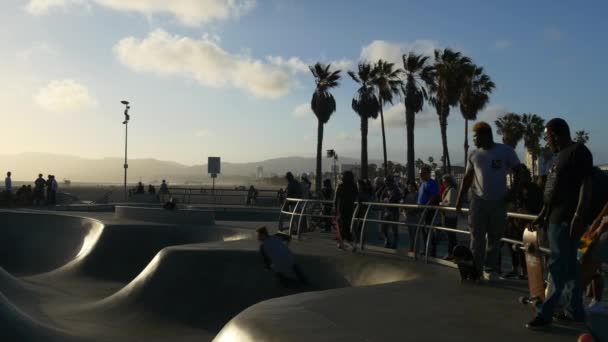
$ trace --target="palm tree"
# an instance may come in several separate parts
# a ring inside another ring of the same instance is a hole
[[[348,71],[348,75],[358,84],[361,86],[357,91],[352,101],[352,108],[359,116],[361,121],[360,125],[361,133],[361,179],[368,179],[368,154],[367,147],[368,125],[368,118],[376,119],[380,110],[380,103],[375,93],[372,83],[374,75],[372,66],[368,63],[360,63],[358,66],[358,72]]]
[[[508,113],[499,117],[495,122],[497,129],[497,134],[498,134],[503,136],[503,142],[508,145],[515,149],[517,145],[522,139],[524,135],[525,127],[522,122],[522,118],[519,114],[513,113]]]
[[[523,114],[522,118],[522,122],[524,126],[524,133],[523,137],[525,146],[528,151],[532,157],[532,175],[536,174],[535,173],[536,165],[536,161],[540,152],[540,140],[543,134],[544,130],[544,119],[539,116],[535,114]]]
[[[336,111],[336,102],[329,90],[338,86],[340,77],[340,70],[330,71],[331,64],[325,65],[317,62],[314,66],[308,66],[315,78],[316,88],[312,96],[311,103],[311,109],[318,119],[318,126],[317,141],[316,180],[315,189],[317,194],[320,194],[322,182],[322,152],[323,132],[324,124],[327,123],[331,116]]]
[[[388,176],[388,165],[385,129],[383,111],[383,107],[387,102],[392,104],[393,100],[393,96],[400,93],[401,85],[402,83],[399,76],[402,71],[399,69],[394,69],[394,63],[390,63],[380,59],[375,63],[373,71],[374,77],[372,82],[377,92],[380,103],[380,111],[382,135],[383,149],[384,175]]]
[[[443,152],[443,173],[451,173],[451,167],[447,139],[447,121],[450,111],[450,107],[456,106],[459,102],[460,96],[466,82],[467,74],[466,70],[471,63],[471,60],[460,53],[446,48],[445,50],[434,50],[434,62],[431,74],[427,84],[430,92],[430,103],[435,107],[439,118],[441,133]]]
[[[405,78],[405,83],[402,88],[404,98],[407,140],[407,177],[410,181],[415,179],[415,159],[414,138],[415,114],[422,111],[424,102],[428,98],[426,90],[419,81],[429,81],[429,79],[432,67],[427,64],[429,57],[420,55],[411,52],[402,56]]]
[[[494,83],[486,73],[485,75],[483,68],[472,64],[465,68],[466,74],[465,83],[459,100],[460,104],[460,110],[462,115],[465,120],[465,134],[464,151],[465,169],[468,161],[468,151],[469,147],[468,140],[468,120],[476,120],[478,112],[484,109],[489,102],[489,96],[495,87]]]
[[[589,134],[589,133],[583,130],[579,131],[576,131],[575,134],[575,138],[574,140],[578,143],[586,144],[589,140],[590,139]]]

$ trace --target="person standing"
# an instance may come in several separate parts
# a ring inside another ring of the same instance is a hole
[[[420,179],[421,183],[418,192],[417,205],[438,205],[440,200],[439,191],[439,185],[435,180],[431,178],[431,167],[425,164],[420,170]],[[429,255],[432,257],[436,257],[437,240],[431,230],[426,227],[423,231],[424,244],[430,237],[430,248]],[[424,222],[427,226],[431,224],[434,216],[434,210],[426,209],[424,216]]]
[[[291,172],[287,172],[285,177],[287,184],[284,196],[285,196],[285,199],[302,199],[302,187],[301,183],[297,180]],[[288,201],[286,210],[295,214],[296,210],[302,206],[297,203],[289,202]],[[281,215],[279,219],[279,230],[284,230],[283,223],[283,215]],[[293,217],[294,220],[298,221],[298,217]],[[290,227],[286,228],[289,229]]]
[[[408,225],[409,247],[409,252],[413,253],[415,248],[415,244],[416,234],[418,228],[419,227],[415,225],[418,224],[419,216],[419,212],[417,209],[409,208],[405,210],[406,221]],[[409,205],[413,205],[417,204],[418,189],[414,181],[408,182],[406,195],[404,197],[403,203]]]
[[[56,203],[56,193],[58,188],[58,184],[55,179],[55,175],[48,175],[47,184],[47,204],[50,206],[54,206]]]
[[[387,223],[385,222],[381,223],[381,232],[384,239],[384,248],[398,249],[399,234],[398,225],[397,223],[399,219],[399,208],[395,207],[388,207],[383,209],[382,221],[391,221],[396,223]],[[400,202],[402,197],[401,192],[394,179],[392,176],[387,176],[385,182],[385,190],[381,198],[382,203],[397,204]],[[390,226],[393,238],[391,242],[388,232]]]
[[[441,196],[442,199],[440,203],[441,206],[452,207],[456,206],[457,194],[457,183],[452,175],[447,174],[442,177],[442,185],[444,190]],[[449,228],[456,229],[458,221],[458,213],[451,211],[443,211],[442,214],[443,222],[443,226]],[[452,260],[453,258],[452,252],[455,246],[458,244],[457,233],[455,232],[445,231],[448,239],[448,252],[444,259],[445,260]]]
[[[507,145],[494,142],[491,127],[487,122],[477,122],[473,128],[473,138],[476,149],[472,151],[468,157],[468,163],[456,204],[457,211],[461,210],[464,197],[473,185],[473,197],[470,205],[469,218],[471,233],[471,248],[474,260],[474,266],[477,270],[477,274],[482,274],[486,280],[492,281],[499,280],[501,239],[504,235],[507,217],[507,209],[506,204],[512,193],[517,193],[519,186],[521,164],[513,148]],[[507,174],[511,171],[515,172],[514,180],[511,193],[507,192]]]
[[[352,218],[354,211],[355,201],[357,200],[358,190],[355,182],[354,175],[351,171],[344,171],[342,178],[342,183],[337,188],[333,206],[336,208],[336,214],[339,225],[339,233],[342,240],[348,241],[352,241],[350,230]],[[341,241],[338,246],[342,247]]]
[[[34,183],[35,184],[34,189],[34,204],[35,206],[39,206],[43,205],[45,198],[44,193],[44,189],[47,184],[46,180],[44,179],[42,174],[40,173]]]
[[[165,179],[163,179],[161,184],[159,188],[159,193],[158,191],[160,202],[163,203],[164,203],[164,198],[169,195],[169,189]]]
[[[334,190],[331,183],[331,180],[325,179],[323,182],[323,187],[321,191],[322,199],[324,201],[328,201],[333,202],[334,196]],[[333,208],[332,204],[326,203],[322,203],[322,215],[326,216],[330,216]],[[331,231],[331,218],[325,218],[322,220],[324,228],[325,233]]]
[[[9,170],[5,179],[5,198],[7,202],[8,207],[12,207],[12,181],[11,176],[12,174]]]
[[[544,193],[544,206],[531,228],[546,227],[550,252],[548,264],[548,271],[550,278],[549,291],[546,299],[537,306],[537,315],[533,320],[526,324],[526,328],[537,329],[545,327],[551,324],[556,308],[564,291],[568,292],[568,301],[563,312],[557,315],[558,319],[580,322],[584,320],[584,311],[582,299],[582,277],[581,268],[577,258],[577,251],[580,239],[584,232],[584,220],[590,207],[593,160],[592,155],[588,148],[582,143],[576,143],[572,140],[569,127],[565,120],[556,117],[545,124],[545,140],[552,151],[557,154],[554,164],[547,177]]]

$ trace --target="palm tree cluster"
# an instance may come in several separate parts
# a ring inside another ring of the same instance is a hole
[[[434,107],[440,123],[443,153],[441,158],[444,173],[451,173],[451,166],[447,138],[447,124],[451,108],[458,106],[465,120],[465,161],[468,150],[468,120],[476,120],[477,114],[487,106],[495,85],[482,67],[475,65],[470,58],[450,49],[434,50],[434,56],[425,56],[412,52],[402,55],[402,69],[392,63],[381,59],[372,63],[365,61],[358,63],[358,71],[348,71],[348,75],[359,86],[352,100],[352,108],[360,117],[361,139],[361,178],[368,178],[367,140],[369,128],[369,119],[380,117],[381,123],[383,154],[383,170],[386,175],[393,171],[388,164],[384,115],[384,106],[393,103],[397,97],[404,104],[407,151],[407,177],[414,180],[416,161],[414,143],[415,115],[421,112],[426,101]],[[341,70],[331,70],[331,66],[318,63],[310,67],[316,82],[316,86],[311,103],[311,108],[318,120],[317,162],[316,169],[317,175],[321,174],[321,156],[323,136],[323,128],[336,108],[335,99],[329,91],[338,85]],[[316,189],[320,190],[320,179],[317,179]]]
[[[495,122],[497,129],[497,133],[503,137],[503,142],[511,147],[516,148],[517,144],[523,139],[525,147],[532,157],[532,173],[535,174],[535,165],[541,150],[541,146],[540,142],[544,131],[544,119],[537,114],[527,113],[522,115],[515,113],[508,113],[499,117]]]

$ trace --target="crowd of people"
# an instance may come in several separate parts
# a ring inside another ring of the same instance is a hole
[[[4,188],[2,195],[4,203],[7,207],[12,207],[16,205],[21,206],[54,206],[56,203],[56,196],[58,188],[58,184],[54,175],[48,175],[46,180],[43,176],[43,174],[39,174],[37,179],[34,182],[34,186],[25,184],[14,191],[12,179],[12,172],[8,171],[5,177]]]
[[[557,118],[546,122],[544,139],[554,154],[553,164],[546,179],[535,181],[526,166],[522,164],[512,147],[494,141],[491,126],[483,121],[473,126],[473,139],[476,149],[469,154],[465,173],[460,183],[451,175],[447,174],[432,178],[432,170],[427,166],[421,166],[417,180],[406,180],[394,175],[375,179],[373,186],[367,178],[357,180],[351,171],[344,172],[340,183],[334,191],[330,180],[324,180],[320,199],[333,202],[333,206],[323,206],[323,216],[335,215],[340,240],[356,242],[359,232],[356,223],[351,237],[351,223],[356,203],[373,202],[444,206],[456,209],[441,211],[440,222],[433,222],[435,211],[386,205],[379,214],[380,232],[386,248],[399,249],[400,234],[397,222],[406,223],[409,237],[409,252],[415,252],[415,236],[420,235],[424,241],[429,241],[427,254],[437,258],[437,244],[442,235],[447,239],[448,250],[444,258],[451,261],[453,248],[460,243],[456,232],[431,230],[424,228],[418,233],[416,223],[421,221],[428,225],[441,225],[448,228],[457,228],[464,204],[468,203],[468,222],[476,279],[494,282],[501,278],[513,278],[526,279],[525,255],[521,248],[514,246],[504,249],[503,237],[521,241],[525,228],[539,232],[540,238],[550,251],[546,258],[548,273],[548,293],[546,299],[538,303],[537,316],[525,326],[531,329],[542,328],[550,324],[555,316],[559,320],[582,321],[585,313],[583,306],[583,291],[588,288],[593,299],[590,308],[601,302],[602,282],[598,272],[602,262],[608,261],[608,202],[600,213],[592,213],[591,190],[593,163],[591,152],[583,143],[573,142],[568,124],[562,119]],[[306,177],[299,181],[288,171],[286,191],[280,193],[279,198],[311,198],[310,183]],[[535,215],[539,217],[533,222],[508,218],[507,211]],[[503,272],[501,250],[510,252],[512,268]],[[590,243],[589,251],[579,260],[579,246],[582,237]],[[563,294],[568,299],[564,306],[558,306]],[[361,208],[359,215],[365,213],[367,208]]]

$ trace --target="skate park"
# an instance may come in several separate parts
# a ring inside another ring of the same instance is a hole
[[[298,289],[281,288],[270,272],[262,267],[254,228],[264,224],[274,231],[278,224],[264,208],[257,221],[251,220],[256,208],[238,206],[193,208],[167,212],[158,208],[132,205],[115,207],[114,211],[96,212],[17,210],[0,210],[1,231],[0,250],[0,287],[3,322],[0,337],[7,341],[338,341],[346,340],[367,341],[408,340],[414,341],[468,340],[573,341],[585,327],[556,325],[541,334],[522,329],[523,322],[534,314],[530,308],[517,303],[517,297],[526,291],[525,286],[507,283],[494,286],[461,283],[456,269],[370,248],[356,253],[337,249],[331,238],[314,233],[295,235],[289,246],[311,283]],[[596,318],[604,323],[605,317]]]

